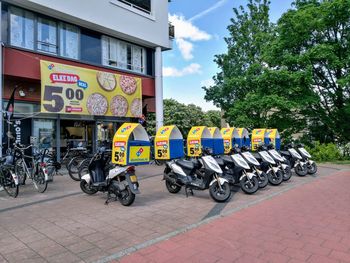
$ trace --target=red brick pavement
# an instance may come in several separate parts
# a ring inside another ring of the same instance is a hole
[[[251,207],[244,209],[225,217],[214,220],[209,223],[138,251],[121,259],[120,262],[178,262],[245,262],[249,263],[262,262],[292,263],[303,262],[316,263],[331,262],[350,262],[350,171],[341,171],[334,175],[309,183]]]

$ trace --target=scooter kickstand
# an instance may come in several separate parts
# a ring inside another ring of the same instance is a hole
[[[191,188],[185,187],[186,198],[187,197],[189,196],[188,191],[189,191],[192,196],[194,195],[193,192],[193,190]],[[189,189],[190,190],[188,190],[188,189]]]
[[[107,205],[109,204],[109,200],[111,199],[109,190],[107,194],[107,199],[104,204]]]

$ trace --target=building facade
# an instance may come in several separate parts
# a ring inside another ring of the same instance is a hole
[[[69,144],[73,146],[79,144],[94,148],[102,141],[111,141],[113,134],[122,123],[128,121],[138,121],[138,115],[115,115],[100,113],[96,115],[92,112],[86,114],[79,106],[74,109],[82,114],[73,113],[74,107],[62,106],[63,111],[54,110],[51,112],[43,111],[43,101],[51,100],[50,108],[57,108],[57,96],[65,96],[65,100],[71,99],[70,103],[75,103],[73,97],[83,93],[86,88],[83,81],[76,79],[78,86],[62,94],[52,93],[43,95],[43,71],[40,65],[42,61],[49,62],[49,66],[66,65],[71,69],[84,70],[117,76],[116,83],[123,78],[139,81],[142,90],[139,108],[146,107],[148,111],[156,112],[158,125],[162,123],[162,51],[171,49],[172,45],[173,30],[168,21],[168,1],[162,0],[107,0],[93,1],[77,0],[73,1],[43,0],[9,0],[1,2],[2,80],[2,108],[6,107],[7,102],[15,88],[15,118],[12,129],[17,139],[26,144],[31,136],[36,138],[40,147],[57,147],[58,151]],[[58,73],[52,81],[60,82],[70,80],[70,74],[62,76]],[[97,83],[89,85],[89,91],[93,92]],[[6,133],[7,123],[1,128],[2,134]],[[111,91],[105,100],[110,103]],[[117,109],[119,105],[109,105]]]

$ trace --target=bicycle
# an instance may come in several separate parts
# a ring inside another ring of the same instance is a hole
[[[8,195],[14,198],[18,197],[19,187],[19,181],[14,171],[13,160],[13,156],[11,156],[9,152],[8,152],[6,156],[2,157],[0,160],[0,184]]]
[[[47,149],[42,152],[35,153],[31,156],[24,155],[24,151],[34,146],[30,145],[26,147],[22,145],[14,143],[14,147],[15,157],[16,158],[15,163],[15,173],[20,179],[23,185],[27,178],[31,179],[35,189],[42,194],[46,191],[48,183],[48,172],[46,168],[46,164],[44,160]],[[26,159],[29,160],[28,165]],[[28,166],[29,163],[29,168]]]
[[[51,152],[49,155],[50,160],[48,163],[49,178],[53,178],[53,175],[63,175],[59,173],[59,171],[62,167],[63,163],[65,165],[69,175],[72,179],[76,181],[80,181],[80,178],[75,177],[78,173],[78,166],[80,162],[88,156],[86,148],[79,147],[77,148],[71,148],[68,146],[66,151],[60,161],[56,161],[56,156],[55,152]]]

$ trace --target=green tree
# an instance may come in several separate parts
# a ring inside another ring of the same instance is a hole
[[[276,39],[272,42],[266,55],[266,59],[277,75],[283,73],[290,79],[296,80],[300,83],[301,97],[305,94],[313,98],[303,107],[299,108],[302,114],[307,117],[309,129],[316,139],[323,141],[337,137],[342,141],[350,141],[350,77],[349,73],[350,67],[350,41],[350,0],[297,0],[295,4],[296,10],[291,10],[285,13],[278,22]]]
[[[237,9],[233,9],[234,15],[228,28],[230,36],[225,39],[228,49],[227,53],[215,56],[215,61],[221,71],[213,77],[215,85],[208,87],[203,87],[206,92],[205,99],[209,101],[213,101],[215,105],[221,108],[225,111],[225,118],[232,125],[245,127],[251,129],[258,127],[273,127],[293,133],[295,129],[294,127],[302,125],[294,120],[298,103],[290,99],[281,86],[281,81],[289,86],[296,81],[286,78],[281,80],[279,76],[270,71],[268,66],[264,59],[264,52],[269,46],[275,36],[274,27],[269,20],[269,6],[270,2],[267,0],[249,0],[246,8],[241,6]]]
[[[213,101],[216,105],[225,110],[225,117],[232,124],[249,128],[260,127],[275,127],[282,131],[284,137],[299,131],[308,131],[308,136],[321,141],[332,140],[337,137],[342,141],[350,141],[350,85],[349,67],[350,13],[350,0],[296,0],[295,9],[287,11],[280,19],[276,26],[270,24],[268,15],[269,5],[268,0],[250,0],[246,8],[234,9],[234,15],[228,28],[230,36],[225,39],[228,47],[228,53],[215,56],[215,60],[221,71],[214,77],[215,85],[211,87],[205,87],[206,94],[205,99]]]
[[[164,99],[164,125],[176,125],[180,130],[185,139],[189,131],[193,126],[206,126],[210,127],[213,126],[220,127],[220,123],[221,119],[219,111],[208,111],[207,113],[203,112],[201,108],[193,104],[186,105],[178,102],[173,99]],[[147,130],[150,135],[156,135],[155,120],[155,113],[149,113],[147,117]]]

